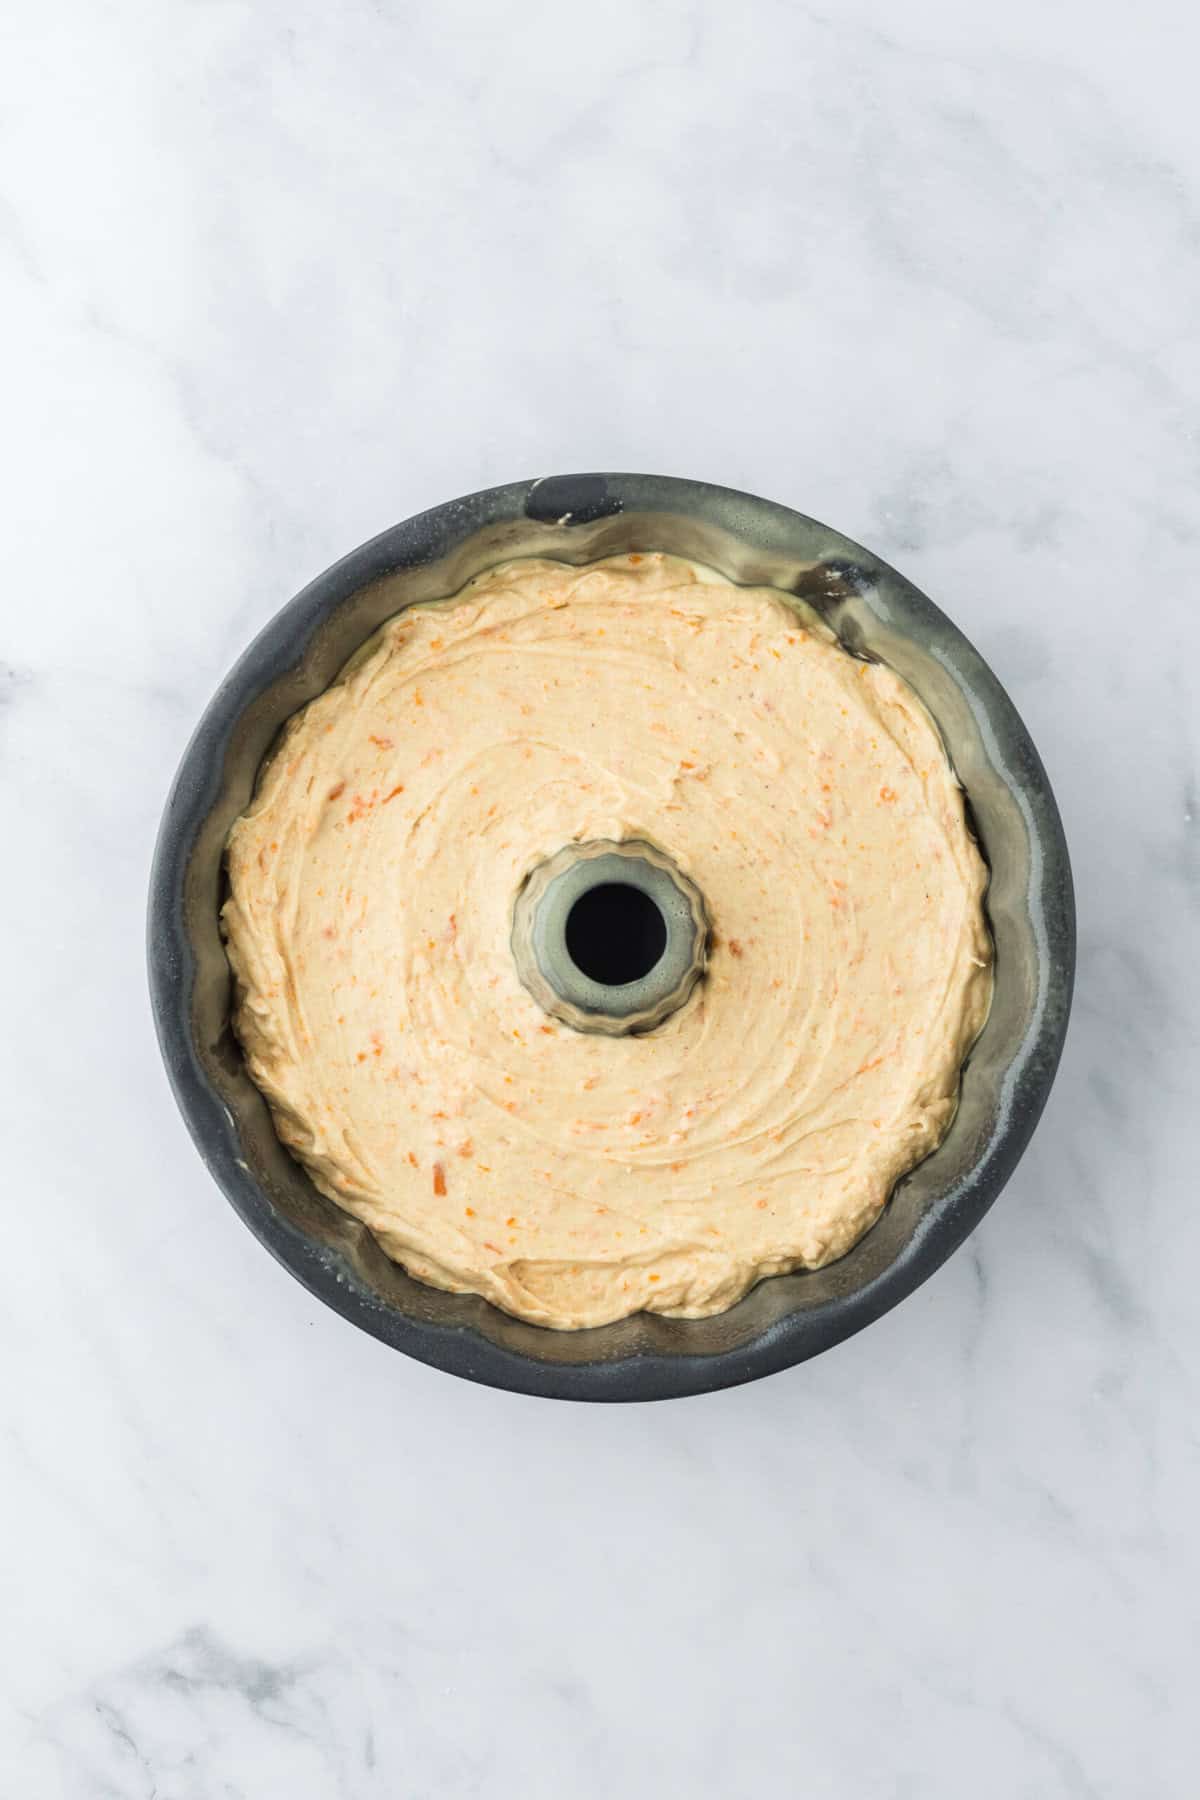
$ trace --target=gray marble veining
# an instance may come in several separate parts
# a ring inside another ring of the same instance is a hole
[[[1195,1103],[1200,1066],[1198,687],[1200,152],[1194,129],[1195,21],[1175,0],[1147,0],[1133,25],[1077,0],[978,9],[854,0],[836,8],[666,0],[656,7],[296,6],[14,3],[1,33],[0,286],[10,527],[0,642],[0,794],[4,831],[6,1253],[0,1266],[4,1536],[0,1787],[24,1799],[655,1794],[791,1791],[886,1800],[1168,1800],[1191,1795],[1200,1343]],[[825,1358],[753,1387],[662,1407],[610,1411],[545,1404],[454,1384],[353,1332],[270,1264],[207,1180],[171,1104],[147,1021],[141,935],[149,850],[172,769],[209,692],[254,629],[312,573],[375,530],[455,492],[580,466],[656,469],[742,486],[804,508],[890,556],[953,615],[1009,685],[1050,768],[1073,849],[1082,935],[1076,1009],[1059,1085],[1016,1179],[969,1246],[895,1313]]]

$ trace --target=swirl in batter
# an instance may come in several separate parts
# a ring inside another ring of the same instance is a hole
[[[252,1075],[269,1100],[279,1133],[322,1191],[369,1227],[388,1254],[424,1282],[484,1297],[525,1320],[563,1329],[598,1325],[644,1310],[692,1318],[725,1310],[762,1277],[842,1256],[877,1217],[897,1179],[935,1147],[953,1117],[961,1065],[990,1005],[992,952],[981,903],[987,876],[936,728],[910,688],[890,669],[851,657],[818,621],[772,590],[739,588],[693,562],[650,553],[575,567],[544,560],[515,560],[484,573],[451,600],[401,612],[293,719],[228,842],[231,894],[222,915],[237,986],[236,1023]],[[683,1008],[645,1036],[587,1036],[547,1017],[519,982],[509,945],[514,897],[530,869],[569,843],[630,837],[659,844],[703,892],[715,927],[706,975]]]

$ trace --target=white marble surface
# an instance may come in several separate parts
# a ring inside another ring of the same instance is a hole
[[[4,1796],[144,1799],[795,1794],[893,1800],[1191,1797],[1198,1554],[1197,1074],[1200,157],[1193,73],[1200,36],[1182,0],[1144,0],[1134,13],[1077,0],[696,4],[522,5],[8,0],[0,26],[0,279],[6,512],[0,726],[5,994],[0,1770]],[[494,1394],[408,1363],[314,1304],[258,1247],[206,1177],[171,1103],[149,1025],[141,939],[148,856],[170,774],[207,695],[259,622],[337,553],[422,506],[493,481],[583,466],[691,473],[793,502],[889,555],[955,615],[1016,695],[1057,784],[1076,863],[1082,940],[1077,1012],[1056,1094],[1018,1177],[968,1247],[899,1311],[818,1362],[741,1391],[655,1407],[593,1410]]]

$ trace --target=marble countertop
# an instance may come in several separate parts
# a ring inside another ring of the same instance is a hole
[[[790,1793],[888,1800],[1190,1797],[1200,1464],[1197,1151],[1200,857],[1198,810],[1200,146],[1195,130],[1196,27],[1178,0],[1149,0],[1126,22],[1081,0],[721,5],[267,5],[13,0],[0,25],[0,275],[8,526],[0,667],[0,802],[4,810],[6,1252],[0,1265],[4,1545],[0,1767],[19,1800],[198,1800]],[[1036,1139],[1005,1195],[963,1251],[900,1309],[821,1360],[742,1390],[659,1406],[590,1409],[491,1393],[405,1361],[323,1309],[267,1258],[209,1181],[174,1110],[150,1028],[141,947],[148,859],[170,775],[207,696],[256,627],[312,574],[371,533],[449,495],[522,475],[605,466],[692,475],[763,493],[822,517],[896,562],[951,613],[1010,686],[1056,783],[1076,866],[1082,942],[1076,1009],[1061,1075]]]

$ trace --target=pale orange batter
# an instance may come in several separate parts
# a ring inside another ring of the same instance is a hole
[[[484,1296],[519,1317],[563,1329],[602,1324],[642,1309],[697,1317],[730,1307],[759,1277],[840,1257],[876,1218],[897,1178],[936,1146],[954,1112],[960,1066],[987,1013],[991,988],[984,865],[966,826],[961,794],[932,722],[910,688],[889,669],[851,658],[821,625],[772,590],[736,588],[705,567],[649,554],[585,566],[523,559],[486,572],[452,600],[400,613],[355,657],[336,685],[296,716],[229,842],[230,898],[222,915],[238,985],[237,1028],[281,1134],[321,1189],[371,1228],[387,1252],[425,1282]],[[646,1036],[587,1036],[546,1017],[518,980],[509,943],[514,896],[531,868],[569,843],[628,837],[658,843],[703,892],[715,927],[708,972],[683,1008]]]

